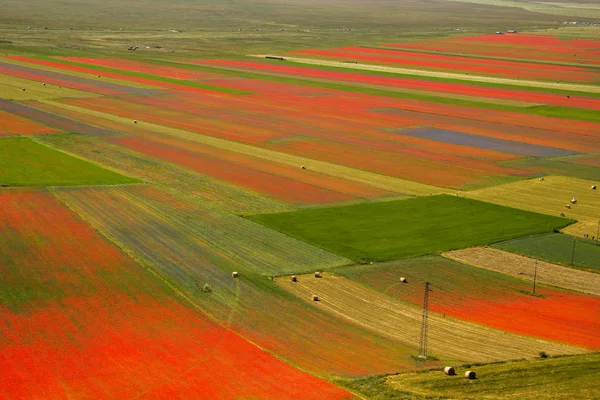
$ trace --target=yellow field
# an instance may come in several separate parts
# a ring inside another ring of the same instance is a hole
[[[478,247],[442,253],[444,257],[463,263],[511,275],[525,279],[533,279],[534,259],[492,248]],[[600,274],[598,274],[562,266],[538,260],[537,273],[537,281],[541,283],[600,296]]]
[[[73,98],[98,97],[98,95],[90,92],[86,92],[63,87],[61,88],[54,85],[49,85],[44,86],[43,83],[6,75],[0,74],[0,92],[3,99],[20,101],[29,100],[45,100],[61,98]]]
[[[600,190],[591,190],[592,185],[599,185],[595,182],[576,178],[559,176],[548,176],[542,181],[534,179],[505,184],[481,189],[465,193],[465,197],[472,198],[498,204],[556,216],[563,212],[566,217],[574,219],[581,223],[567,228],[563,232],[581,236],[586,233],[592,236],[596,235],[598,223],[600,216]],[[575,205],[569,202],[574,198],[578,201]],[[568,203],[571,208],[565,208]]]
[[[310,275],[298,276],[298,282],[293,282],[288,278],[275,279],[277,284],[301,299],[328,313],[351,322],[385,337],[396,339],[409,345],[413,344],[417,347],[421,323],[421,309],[416,306],[397,300],[385,294],[377,292],[348,279],[326,273],[320,279]],[[434,355],[457,360],[469,360],[473,362],[483,362],[536,356],[540,350],[555,354],[569,354],[584,353],[582,349],[520,336],[495,330],[430,313],[429,320],[429,348]],[[319,301],[312,301],[312,294],[319,296]]]
[[[343,166],[297,156],[257,147],[228,140],[200,134],[147,122],[137,119],[137,127],[153,132],[159,135],[175,137],[243,154],[298,167],[302,165],[307,165],[311,171],[366,184],[400,194],[417,195],[424,195],[446,193],[453,193],[452,189],[446,189],[410,181]],[[120,123],[131,125],[132,119],[117,116],[107,113],[51,101],[42,101],[46,104],[65,109]]]
[[[357,63],[358,64],[351,64],[338,61],[302,58],[285,56],[284,58],[289,61],[306,64],[339,67],[350,69],[386,72],[391,73],[415,75],[441,78],[456,79],[467,81],[472,81],[513,85],[520,86],[546,88],[594,93],[600,93],[600,87],[580,84],[575,84],[548,82],[493,77],[443,72],[415,69],[391,67],[387,66]],[[248,55],[252,57],[264,58],[267,55],[261,54],[259,55]]]

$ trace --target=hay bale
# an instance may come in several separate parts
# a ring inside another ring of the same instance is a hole
[[[473,371],[466,371],[465,373],[465,377],[468,379],[473,380],[471,379],[476,379],[476,373]]]
[[[592,185],[591,188],[592,190],[596,190],[597,189],[596,185]]]
[[[314,273],[315,278],[322,278],[322,273],[318,271]]]
[[[576,204],[577,202],[576,198],[572,198],[571,202],[572,204]]]
[[[407,283],[407,279],[405,277],[401,277],[400,280],[401,283]]]
[[[238,272],[234,271],[233,273],[232,271],[232,277],[234,278],[238,278],[239,275]]]
[[[572,208],[571,207],[571,205],[570,204],[566,204],[565,208],[566,207],[568,209]]]
[[[133,123],[136,124],[137,124],[137,120],[134,120]]]
[[[565,217],[565,215],[562,211],[560,214],[561,217]]]
[[[544,177],[540,177],[539,180],[540,181],[544,181]]]
[[[290,277],[291,281],[292,282],[297,282],[297,277],[294,275]]]
[[[306,170],[307,169],[306,166],[302,165],[301,168],[301,169]]]
[[[316,295],[312,295],[312,301],[319,301],[319,297]]]
[[[453,376],[457,374],[456,373],[455,369],[451,366],[446,366],[444,369],[444,373],[447,375]]]

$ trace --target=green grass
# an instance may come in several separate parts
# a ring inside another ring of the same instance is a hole
[[[598,399],[598,376],[600,376],[600,353],[577,356],[527,360],[458,368],[456,376],[447,376],[438,370],[425,373],[413,373],[401,374],[389,379],[388,385],[401,388],[425,395],[442,393],[450,398],[473,399],[490,399],[511,398],[543,400],[572,399]],[[478,379],[469,381],[464,378],[464,372],[468,369],[472,369],[477,373]]]
[[[571,266],[571,257],[573,253],[573,245],[574,237],[569,235],[559,234],[551,234],[549,235],[542,235],[518,239],[504,242],[494,245],[495,248],[536,258],[555,263]],[[575,248],[572,266],[580,269],[584,269],[596,272],[600,272],[600,247],[599,243],[589,240],[579,239],[575,239]]]
[[[600,181],[600,168],[597,167],[569,162],[566,160],[574,159],[574,156],[568,156],[563,158],[541,158],[533,157],[523,158],[502,163],[504,165],[517,168],[533,170],[541,174],[539,175],[549,174],[565,176],[569,176],[592,181]]]
[[[306,210],[285,213],[254,215],[248,218],[298,239],[355,260],[365,260],[382,261],[405,258],[477,245],[487,244],[531,234],[548,232],[568,225],[571,220],[524,211],[459,197],[441,195],[405,200]]]
[[[35,142],[27,138],[12,138],[8,139],[0,139],[0,184],[11,186],[51,186],[74,185],[121,184],[136,183],[140,181],[122,175]]]

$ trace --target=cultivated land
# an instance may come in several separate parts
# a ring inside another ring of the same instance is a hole
[[[9,186],[44,186],[77,185],[120,184],[135,183],[140,181],[122,175],[74,157],[66,153],[60,152],[25,138],[5,138],[0,140],[0,183]]]
[[[600,354],[596,354],[567,357],[520,361],[512,361],[505,363],[461,367],[457,369],[457,376],[446,376],[438,370],[425,373],[407,373],[382,379],[377,386],[383,392],[391,388],[390,397],[399,399],[441,395],[445,398],[458,399],[503,399],[513,397],[523,399],[570,399],[574,397],[580,399],[597,399],[597,375],[600,371]],[[476,370],[478,380],[466,381],[461,374],[467,370]]]
[[[554,234],[549,235],[543,235],[517,239],[496,244],[494,247],[503,250],[551,262],[558,263],[573,268],[587,269],[592,272],[600,272],[600,247],[598,241],[575,239],[570,235]]]
[[[494,397],[498,391],[527,398],[530,393],[513,374],[538,370],[537,364],[514,364],[500,388],[469,393],[492,375],[451,388],[414,382],[399,390],[385,383],[387,375],[458,363],[536,357],[541,350],[553,355],[583,353],[599,349],[599,297],[595,287],[597,248],[591,240],[577,239],[573,256],[573,237],[553,231],[597,237],[600,144],[598,27],[582,26],[596,10],[590,3],[526,3],[522,8],[448,1],[250,0],[146,1],[143,7],[133,1],[5,0],[0,15],[0,184],[38,187],[0,189],[0,352],[7,373],[0,374],[0,397],[19,398],[209,397],[214,398],[353,398],[341,385],[364,398]],[[430,349],[440,360],[416,361],[424,281],[430,281]],[[544,390],[586,399],[590,383],[584,371],[573,370],[580,376]],[[518,270],[533,258],[543,259],[535,296],[531,295],[531,278]],[[597,368],[585,358],[561,358],[564,367]],[[436,254],[460,248],[461,263]],[[271,229],[262,219],[282,224],[287,217],[293,225]],[[528,383],[546,385],[545,375],[540,374]],[[250,54],[280,55],[286,60],[259,58]],[[582,23],[561,26],[555,22],[574,18]],[[464,249],[508,239],[491,247]],[[328,271],[319,280],[313,271]]]
[[[385,294],[379,293],[346,278],[327,273],[321,278],[317,278],[312,275],[299,275],[296,283],[286,278],[276,279],[279,285],[305,301],[332,315],[346,320],[386,337],[399,340],[409,344],[418,336],[421,324],[421,310],[419,306],[405,303]],[[430,339],[430,352],[437,357],[447,360],[472,360],[480,362],[509,359],[517,357],[534,357],[540,350],[553,354],[562,354],[581,353],[582,349],[523,337],[466,323],[440,314],[433,314],[429,317],[431,322]],[[312,294],[320,297],[318,302],[312,300]]]
[[[594,349],[600,348],[600,342],[595,334],[600,322],[597,317],[600,305],[600,299],[596,296],[551,287],[538,283],[535,296],[531,296],[532,282],[502,273],[475,267],[438,256],[427,256],[370,265],[359,265],[333,271],[352,281],[352,285],[364,286],[354,302],[368,301],[371,296],[387,295],[396,302],[409,302],[419,309],[423,302],[423,283],[427,281],[431,283],[430,310],[442,315],[507,332]],[[402,276],[409,283],[401,283]],[[353,296],[351,291],[347,296]]]
[[[512,275],[524,279],[534,280],[534,271],[536,281],[550,285],[600,296],[600,274],[592,273],[542,261],[538,262],[534,259],[492,248],[470,248],[443,253],[443,256],[456,261]]]
[[[287,213],[254,215],[248,218],[293,237],[355,260],[365,260],[382,261],[403,258],[500,241],[509,238],[550,231],[569,224],[569,220],[541,215],[504,207],[497,207],[486,203],[449,195],[440,195],[414,199],[311,210],[305,210]]]

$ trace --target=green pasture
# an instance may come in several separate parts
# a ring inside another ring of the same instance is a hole
[[[522,158],[502,163],[504,165],[524,169],[532,170],[542,174],[549,174],[573,177],[594,181],[600,181],[600,167],[591,166],[587,165],[568,162],[582,156],[568,156],[566,157],[544,158],[532,157]]]
[[[138,181],[72,156],[37,143],[27,138],[13,138],[9,139],[0,139],[0,184],[11,186],[51,186],[74,185],[123,184],[134,183]]]
[[[511,398],[527,400],[587,400],[598,399],[598,377],[600,373],[600,353],[573,356],[542,358],[531,360],[519,360],[479,365],[466,365],[455,367],[457,375],[453,376],[446,375],[439,369],[417,372],[403,373],[391,376],[376,376],[353,380],[338,380],[337,383],[367,398],[379,400],[464,399],[473,399],[486,400]],[[468,370],[474,370],[477,375],[477,380],[466,380],[463,373]]]
[[[405,258],[477,245],[482,245],[532,234],[548,232],[569,225],[572,220],[544,215],[449,195],[440,195],[404,200],[305,210],[283,213],[255,215],[247,217],[253,220],[290,236],[357,261],[382,261]]]
[[[563,234],[551,234],[547,235],[541,235],[523,238],[497,243],[493,247],[507,251],[551,262],[588,270],[596,272],[600,272],[600,242],[576,238],[572,236]]]

